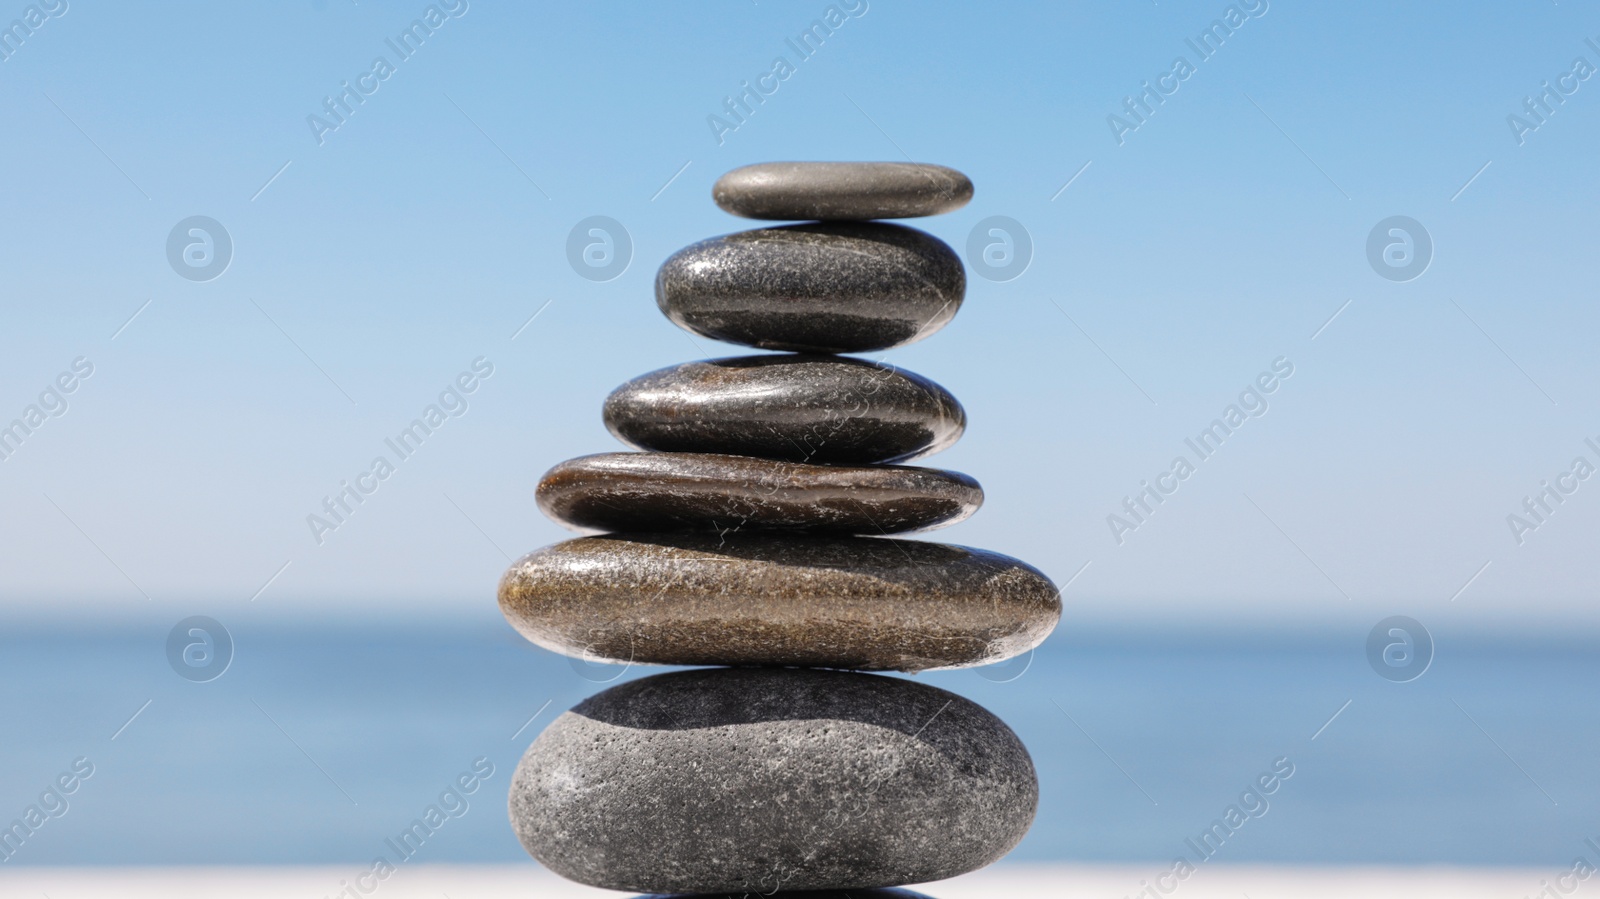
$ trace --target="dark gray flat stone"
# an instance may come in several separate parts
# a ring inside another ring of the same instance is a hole
[[[712,192],[716,204],[727,212],[748,218],[774,220],[862,220],[929,216],[949,212],[966,205],[973,196],[973,183],[960,171],[933,164],[890,162],[774,162],[746,166],[730,171],[717,180]]]
[[[727,453],[802,462],[864,464],[905,461],[946,449],[963,434],[966,418],[963,408],[949,392],[927,378],[886,365],[848,357],[788,354],[736,357],[685,363],[641,376],[618,387],[604,403],[605,426],[621,440],[639,448],[659,451]]]
[[[657,893],[864,889],[934,881],[965,873],[995,861],[1021,840],[1037,809],[1037,783],[1033,763],[1015,734],[988,711],[954,694],[899,678],[816,670],[702,669],[645,677],[595,695],[556,719],[529,748],[513,776],[510,798],[511,821],[525,848],[543,865],[568,879],[603,888]]]
[[[971,516],[981,505],[984,495],[976,480],[956,472],[908,466],[826,466],[720,454],[627,452],[590,455],[557,464],[539,482],[536,499],[542,511],[558,523],[577,530],[628,531],[700,530],[721,533],[757,530],[778,530],[871,535],[915,532],[946,526]]]
[[[685,534],[611,535],[570,540],[525,555],[504,572],[498,591],[501,610],[512,625],[533,643],[563,654],[623,662],[684,665],[778,665],[909,671],[988,664],[1018,655],[1041,643],[1058,622],[1062,609],[1057,588],[1039,571],[1009,556],[955,545],[884,538],[735,534],[725,536]]]
[[[957,312],[965,292],[965,276],[961,261],[950,247],[930,234],[901,226],[877,223],[833,223],[758,229],[700,241],[673,254],[659,269],[656,280],[657,305],[670,320],[689,331],[719,340],[769,349],[824,353],[861,352],[909,344],[942,328]]]

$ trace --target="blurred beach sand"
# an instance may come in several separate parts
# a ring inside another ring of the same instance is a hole
[[[51,899],[158,899],[180,896],[226,896],[232,899],[336,899],[349,886],[347,896],[380,895],[387,899],[526,899],[575,899],[627,895],[573,884],[531,864],[525,865],[424,865],[398,871],[369,894],[358,893],[348,879],[364,869],[359,866],[279,867],[21,868],[0,870],[0,893],[8,897],[47,897]],[[1537,893],[1554,872],[1530,868],[1258,866],[1214,866],[1200,868],[1170,893],[1189,899],[1332,899],[1402,897],[1410,899],[1495,897],[1502,899]],[[1167,866],[1155,865],[1001,865],[918,889],[936,899],[993,899],[997,897],[1067,897],[1092,899],[1166,895],[1145,886]]]

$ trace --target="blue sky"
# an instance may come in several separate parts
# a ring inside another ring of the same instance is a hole
[[[712,205],[709,185],[728,168],[771,159],[912,159],[952,165],[973,177],[977,197],[960,212],[916,223],[962,251],[979,220],[1004,215],[1027,229],[1033,258],[1021,277],[997,283],[972,272],[964,309],[942,333],[883,358],[944,384],[968,407],[970,430],[957,447],[925,461],[978,477],[990,497],[978,516],[933,537],[1016,554],[1066,584],[1067,620],[1293,623],[1402,613],[1494,627],[1593,623],[1600,479],[1587,480],[1519,544],[1506,518],[1600,442],[1592,271],[1600,79],[1557,81],[1582,57],[1599,65],[1600,16],[1578,4],[1380,3],[1238,5],[1238,27],[1204,60],[1188,42],[1230,12],[1226,2],[970,5],[864,1],[804,60],[787,44],[829,5],[728,0],[687,10],[635,4],[440,4],[442,22],[403,60],[387,43],[429,8],[425,2],[124,5],[70,0],[0,61],[5,272],[0,304],[0,424],[22,414],[81,356],[94,370],[0,467],[0,568],[7,607],[39,615],[222,613],[249,605],[284,614],[492,614],[494,584],[511,556],[565,537],[532,503],[538,475],[569,456],[618,448],[599,422],[600,401],[622,380],[668,364],[741,350],[689,339],[654,309],[654,268],[685,243],[748,226]],[[492,367],[449,419],[319,546],[305,520],[478,359]],[[1295,367],[1267,402],[1119,545],[1107,520],[1280,357]],[[169,231],[194,214],[220,221],[234,244],[229,267],[210,282],[181,278],[165,253]],[[627,270],[610,282],[582,278],[566,258],[572,226],[596,214],[622,222],[633,244]],[[1383,278],[1366,257],[1369,231],[1396,214],[1420,221],[1433,241],[1432,262],[1410,282]],[[707,119],[783,55],[795,70],[721,143]],[[1194,71],[1121,143],[1108,119],[1181,57]],[[338,129],[317,134],[306,119],[385,57],[393,70]],[[1520,142],[1506,120],[1548,82],[1576,88]]]

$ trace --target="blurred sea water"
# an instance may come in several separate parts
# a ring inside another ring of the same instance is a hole
[[[1041,784],[1040,813],[1012,860],[1148,863],[1154,876],[1180,856],[1205,864],[1270,862],[1569,866],[1600,832],[1600,723],[1593,692],[1600,679],[1600,653],[1586,640],[1510,640],[1487,633],[1435,634],[1435,656],[1423,677],[1401,684],[1379,677],[1367,661],[1364,633],[1065,626],[1031,657],[988,669],[923,674],[916,679],[959,693],[987,707],[1016,730],[1034,757]],[[178,676],[167,657],[168,625],[79,626],[56,622],[9,623],[0,632],[0,825],[23,814],[82,758],[93,767],[23,844],[10,849],[8,864],[351,864],[359,872],[465,772],[479,782],[414,856],[416,863],[517,861],[525,858],[506,821],[505,792],[520,753],[559,712],[608,685],[663,670],[587,664],[535,648],[487,614],[469,622],[322,623],[231,622],[233,656],[222,676],[201,684]],[[1205,859],[1192,848],[1236,804],[1247,815]],[[1240,797],[1274,768],[1293,771],[1271,791]]]

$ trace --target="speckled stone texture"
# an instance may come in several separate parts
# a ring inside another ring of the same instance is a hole
[[[574,539],[528,553],[506,571],[499,584],[500,608],[512,625],[533,643],[564,654],[625,662],[688,665],[781,665],[907,671],[978,665],[1004,660],[1039,645],[1060,619],[1059,591],[1043,573],[1012,557],[956,545],[885,538],[749,535],[629,534]]]
[[[636,680],[593,696],[557,719],[531,746],[512,777],[510,816],[524,847],[540,862],[562,876],[593,886],[641,892],[771,892],[777,890],[848,890],[927,882],[960,875],[996,860],[1020,840],[1035,814],[1038,792],[1033,763],[1017,737],[992,714],[955,694],[898,678],[813,670],[714,669],[678,672]]]
[[[660,267],[656,281],[656,300],[662,312],[680,327],[709,338],[768,349],[823,353],[862,352],[908,344],[939,330],[955,315],[965,294],[965,272],[955,252],[939,239],[918,230],[882,223],[833,223],[758,229],[709,239],[679,250]]]
[[[962,436],[967,416],[950,392],[924,377],[886,365],[848,357],[785,354],[726,358],[686,363],[642,375],[618,387],[604,403],[604,422],[614,436],[635,447],[657,451],[726,453],[801,462],[861,464],[907,461],[945,449]]]
[[[967,204],[973,196],[973,186],[967,176],[951,168],[931,164],[888,162],[771,162],[741,167],[724,174],[713,187],[713,199],[724,211],[748,218],[774,220],[861,220],[929,216],[950,212]]]
[[[982,505],[983,491],[975,480],[957,472],[906,466],[826,466],[721,454],[640,452],[595,454],[560,463],[545,475],[537,487],[537,502],[548,518],[575,530],[626,531],[700,530],[721,533],[754,530],[779,530],[868,535],[903,533],[940,528],[969,517]]]

